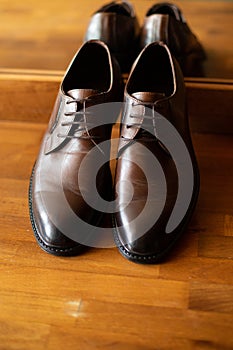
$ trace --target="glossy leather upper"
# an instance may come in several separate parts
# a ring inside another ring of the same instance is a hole
[[[205,58],[205,54],[203,49],[197,38],[190,29],[180,9],[176,5],[168,3],[159,3],[154,5],[147,11],[141,31],[140,40],[140,47],[142,48],[148,44],[157,41],[163,41],[169,48],[178,61],[185,76],[203,76],[203,71],[202,62]]]
[[[138,41],[140,29],[139,24],[132,5],[130,3],[123,1],[122,2],[114,1],[103,6],[92,15],[85,36],[85,40],[98,39],[106,43],[119,62],[122,70],[125,71],[129,70],[138,52]]]
[[[199,187],[199,174],[189,130],[185,100],[185,90],[182,72],[178,64],[165,44],[159,42],[150,44],[142,51],[133,66],[125,88],[125,105],[122,120],[121,133],[115,179],[115,193],[118,211],[115,215],[116,235],[116,240],[122,253],[131,260],[138,262],[155,262],[161,258],[177,239],[186,226],[196,203]],[[132,188],[132,200],[129,199]]]
[[[80,179],[79,172],[82,161],[93,148],[97,149],[97,158],[102,156],[100,143],[110,139],[113,122],[96,107],[107,102],[119,101],[121,97],[121,83],[120,70],[116,61],[112,58],[108,48],[103,42],[93,40],[85,43],[78,51],[70,65],[61,84],[48,127],[42,142],[38,158],[33,173],[31,190],[33,219],[36,232],[47,251],[51,248],[57,249],[58,254],[74,249],[78,246],[84,244],[86,238],[88,243],[88,238],[79,226],[77,218],[93,226],[97,225],[102,214],[89,205],[83,194],[90,196],[89,190],[96,179],[92,177],[95,172],[95,162],[90,160],[84,171],[84,175]],[[97,187],[101,196],[107,200],[111,194],[111,175],[108,161],[100,170],[97,175]],[[110,145],[105,151],[105,158],[109,159]],[[66,229],[73,231],[74,240],[67,234]]]

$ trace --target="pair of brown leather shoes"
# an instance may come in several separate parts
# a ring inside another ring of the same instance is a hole
[[[149,44],[141,51],[133,65],[124,90],[124,103],[121,75],[119,66],[106,44],[99,40],[89,40],[80,48],[70,65],[61,84],[48,129],[44,137],[38,157],[31,176],[29,192],[30,217],[36,238],[41,248],[50,253],[63,256],[76,255],[87,247],[105,246],[105,242],[100,242],[99,232],[107,229],[99,223],[105,213],[112,213],[115,241],[121,253],[130,260],[141,263],[156,263],[163,258],[181,235],[188,223],[195,206],[199,189],[199,175],[189,131],[187,114],[185,106],[185,91],[183,77],[180,67],[167,46],[162,42],[154,42]],[[113,190],[109,163],[110,155],[112,126],[116,121],[121,112],[121,126],[114,186]],[[113,192],[115,197],[111,202]]]
[[[175,4],[167,3],[158,3],[152,6],[146,13],[142,27],[140,26],[133,7],[131,3],[124,1],[114,1],[105,5],[95,12],[91,19],[85,35],[85,40],[97,39],[105,42],[118,60],[123,72],[128,72],[130,69],[139,52],[148,44],[157,41],[163,41],[169,48],[178,61],[185,76],[203,76],[203,70],[202,64],[205,59],[205,53],[200,43],[190,29],[181,11]]]

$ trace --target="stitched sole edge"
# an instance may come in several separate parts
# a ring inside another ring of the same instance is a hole
[[[119,240],[117,227],[114,227],[114,239],[118,249],[122,256],[123,256],[128,260],[135,263],[144,264],[157,264],[162,262],[165,258],[169,252],[182,235],[184,230],[180,231],[180,234],[176,236],[176,237],[172,242],[165,250],[158,254],[146,255],[141,255],[134,253],[130,253]]]
[[[119,239],[119,236],[117,228],[115,221],[115,219],[113,216],[113,224],[114,240],[119,251],[123,257],[132,262],[142,264],[155,264],[161,262],[167,252],[167,250],[162,252],[161,254],[147,255],[141,255],[134,253],[130,253],[122,244]],[[169,250],[170,250],[172,246],[169,246]]]

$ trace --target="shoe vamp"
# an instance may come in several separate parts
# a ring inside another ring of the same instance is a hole
[[[139,154],[129,147],[119,160],[117,167],[117,175],[116,177],[118,193],[117,199],[118,205],[118,211],[116,215],[118,226],[122,226],[122,234],[127,237],[126,241],[132,241],[143,235],[156,225],[158,220],[163,231],[174,206],[177,197],[178,185],[178,181],[176,168],[173,159],[168,155],[156,144],[150,144],[150,151],[143,154]],[[129,194],[132,189],[133,195]]]

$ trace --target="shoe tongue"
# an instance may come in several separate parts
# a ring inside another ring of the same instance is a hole
[[[139,100],[143,102],[154,102],[164,98],[165,96],[165,94],[164,93],[154,92],[136,92],[132,94],[132,96]]]
[[[72,97],[76,99],[80,99],[88,97],[94,95],[98,94],[99,92],[98,90],[90,89],[73,89],[71,90],[70,90],[66,93],[71,97]]]

